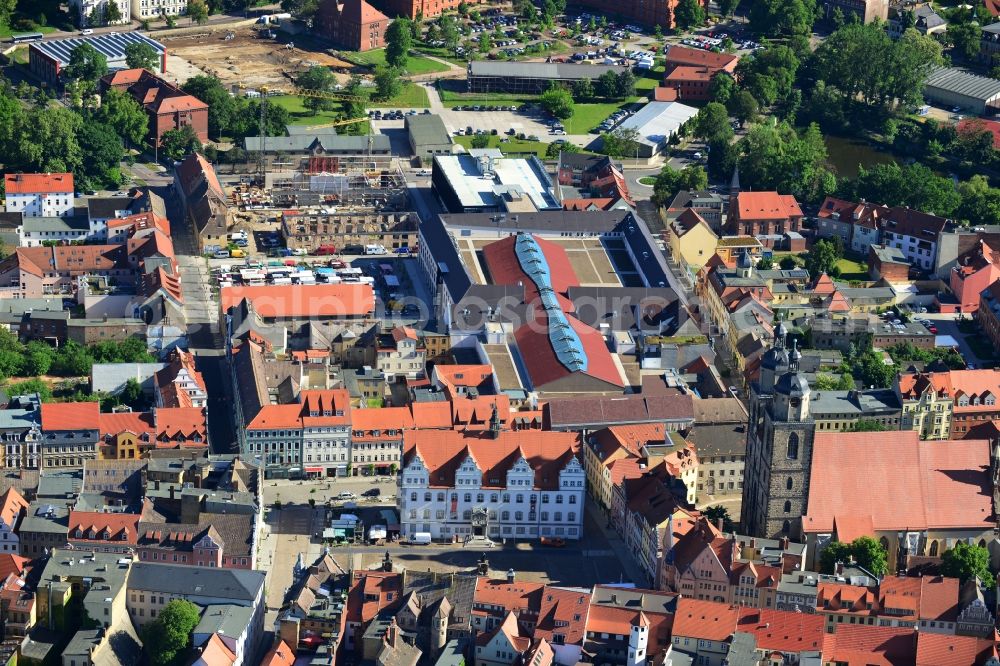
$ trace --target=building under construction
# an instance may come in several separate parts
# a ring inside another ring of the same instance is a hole
[[[344,212],[328,213],[305,210],[286,211],[282,214],[281,231],[289,249],[305,249],[311,253],[325,247],[343,251],[347,248],[357,248],[369,244],[380,245],[392,252],[405,248],[416,252],[418,235],[418,216],[412,212]]]
[[[391,155],[358,154],[359,155],[313,156],[303,159],[298,170],[269,172],[265,177],[264,186],[269,195],[271,207],[289,209],[316,206],[337,208],[339,212],[365,210],[396,212],[409,210],[406,181],[395,159]]]

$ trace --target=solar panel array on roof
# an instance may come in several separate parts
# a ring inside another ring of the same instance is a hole
[[[553,349],[560,363],[572,372],[587,371],[588,359],[579,336],[570,324],[560,305],[552,285],[551,274],[542,249],[532,235],[521,233],[516,238],[514,250],[522,269],[536,285],[548,322],[548,336]]]
[[[57,40],[48,40],[30,45],[31,47],[56,60],[63,66],[69,63],[72,52],[75,48],[85,43],[90,45],[96,50],[107,58],[112,69],[118,67],[115,61],[125,61],[125,48],[129,45],[135,43],[145,43],[149,45],[161,56],[166,52],[165,46],[143,34],[138,32],[125,32],[123,33],[113,33]]]

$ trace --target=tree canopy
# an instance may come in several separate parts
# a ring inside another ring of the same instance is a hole
[[[397,18],[390,25],[385,34],[385,59],[387,64],[398,69],[405,69],[408,62],[409,52],[412,47],[413,34],[409,19]]]
[[[749,14],[750,28],[760,35],[774,36],[805,35],[810,33],[817,16],[818,10],[815,0],[753,0]]]
[[[567,119],[572,117],[574,108],[573,99],[570,92],[557,84],[553,83],[548,90],[540,96],[539,101],[542,106],[547,112],[556,117],[562,119]]]
[[[675,169],[667,163],[656,177],[652,199],[657,206],[666,206],[681,190],[705,190],[708,185],[708,175],[703,167],[699,165],[689,165],[680,170]]]
[[[837,561],[846,564],[853,559],[858,565],[877,576],[883,576],[887,570],[887,553],[885,549],[878,541],[868,536],[861,536],[849,544],[836,541],[831,542],[824,547],[820,557],[820,573],[833,574]]]
[[[773,190],[794,195],[800,200],[818,201],[836,189],[836,178],[826,166],[827,152],[823,137],[817,125],[812,123],[801,134],[788,124],[783,122],[775,124],[766,123],[753,126],[738,145],[739,153],[738,160],[741,183],[755,190]]]
[[[127,45],[124,50],[126,57],[126,62],[129,68],[142,68],[152,71],[160,68],[160,56],[152,46],[145,42],[134,42]]]
[[[154,620],[147,624],[142,636],[146,653],[153,664],[157,666],[165,666],[172,663],[184,653],[190,643],[190,634],[200,621],[200,612],[198,606],[186,600],[176,599],[168,603]]]
[[[943,553],[940,569],[943,575],[960,579],[963,584],[971,578],[977,577],[987,589],[992,589],[994,585],[994,577],[990,570],[990,555],[987,549],[976,545],[972,545],[959,541],[955,546]]]
[[[107,58],[88,43],[84,42],[71,50],[69,62],[64,70],[67,77],[89,83],[94,83],[108,73]]]

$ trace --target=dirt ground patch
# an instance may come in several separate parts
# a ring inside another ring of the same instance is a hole
[[[163,39],[172,55],[188,62],[199,70],[216,77],[226,86],[237,84],[252,88],[268,85],[289,87],[295,75],[315,65],[320,65],[332,67],[339,81],[346,81],[355,68],[352,64],[325,52],[294,47],[289,49],[284,42],[289,40],[257,39],[255,30],[247,28],[236,31],[234,39],[226,40],[226,32],[218,31]]]

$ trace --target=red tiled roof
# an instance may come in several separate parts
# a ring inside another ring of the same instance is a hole
[[[823,646],[824,626],[825,621],[822,615],[815,614],[742,607],[739,612],[737,631],[755,634],[757,648],[797,654],[806,651],[821,651]]]
[[[890,232],[919,239],[936,241],[937,235],[943,230],[947,223],[946,218],[904,207],[896,206],[889,209],[882,227],[885,232]]]
[[[107,225],[109,233],[113,235],[120,228],[130,228],[134,236],[143,231],[150,230],[156,230],[166,235],[170,236],[169,221],[159,216],[152,212],[144,212],[120,218],[115,218],[108,220]]]
[[[130,432],[136,435],[147,433],[152,437],[154,433],[153,422],[153,417],[151,413],[137,412],[124,412],[120,413],[99,413],[99,431],[102,438],[108,435],[115,436],[125,432]]]
[[[917,633],[915,666],[941,666],[949,664],[976,666],[982,666],[991,657],[997,654],[996,644],[993,640],[974,637],[943,634],[921,631]],[[842,628],[838,627],[838,635]]]
[[[347,622],[366,623],[375,618],[383,610],[397,607],[402,599],[402,575],[395,572],[369,571],[356,571],[354,573],[354,582],[349,592],[347,607]]]
[[[375,304],[374,293],[370,284],[324,284],[315,285],[244,286],[224,287],[221,291],[221,304],[224,312],[239,304],[245,299],[249,300],[259,316],[267,318],[307,318],[324,317],[328,318],[365,316],[373,313]]]
[[[440,402],[411,402],[410,407],[414,428],[421,429],[452,429],[452,414],[450,402]]]
[[[914,664],[914,629],[910,627],[888,627],[868,625],[837,624],[836,633],[827,635],[823,651],[824,662],[843,664],[847,666],[906,666]],[[942,666],[948,662],[937,662],[938,666]],[[949,635],[944,638],[955,638]]]
[[[351,410],[351,428],[356,431],[387,430],[401,430],[413,427],[413,418],[408,407],[384,407],[382,408],[359,408]]]
[[[480,387],[493,376],[493,366],[489,364],[475,364],[447,365],[434,365],[433,377],[443,384],[454,387]]]
[[[488,433],[462,431],[407,431],[404,436],[404,468],[418,455],[429,471],[430,487],[454,487],[456,470],[470,455],[482,473],[482,487],[506,487],[506,473],[523,456],[534,472],[536,488],[547,489],[557,487],[560,472],[579,451],[579,434],[574,432],[558,432],[527,430],[514,432],[502,430],[494,440]]]
[[[809,490],[808,515],[803,518],[803,530],[808,533],[831,531],[835,517],[871,515],[873,528],[878,531],[892,530],[985,529],[991,525],[990,444],[984,440],[955,440],[942,447],[939,442],[921,441],[916,431],[890,431],[873,433],[816,433],[811,468],[822,471],[813,474]],[[893,478],[908,478],[908,484],[892,483]],[[863,459],[867,464],[860,466],[852,463]]]
[[[207,446],[208,440],[207,424],[205,410],[199,407],[166,407],[156,409],[156,437],[158,446],[174,446],[179,444],[183,446]]]
[[[674,637],[693,638],[704,640],[727,641],[736,630],[740,612],[739,608],[727,604],[680,597],[677,604],[672,631]]]
[[[30,174],[5,174],[5,190],[7,194],[66,193],[74,193],[74,184],[73,173],[34,173]]]
[[[628,636],[632,626],[639,626],[649,623],[642,612],[613,606],[597,605],[591,607],[586,624],[586,632],[604,633]]]
[[[543,390],[546,385],[574,374],[569,368],[562,364],[556,354],[549,339],[547,317],[539,308],[536,313],[534,322],[529,321],[515,331],[514,336],[520,353],[534,389]],[[624,383],[601,333],[580,321],[573,316],[566,316],[567,320],[581,341],[583,350],[587,360],[587,369],[579,373],[602,381],[613,387],[623,387]]]
[[[26,569],[31,561],[29,558],[19,556],[12,553],[0,553],[0,581],[6,581],[7,578],[12,575],[19,577]]]
[[[76,511],[70,511],[68,527],[68,536],[69,540],[103,541],[114,542],[124,544],[136,545],[138,536],[138,524],[141,516],[137,514]],[[91,539],[88,532],[92,529],[95,533],[95,537]],[[104,535],[105,530],[109,531],[110,538],[105,540]],[[82,536],[75,535],[77,528],[82,532]]]
[[[392,329],[392,336],[395,342],[399,342],[405,339],[417,340],[417,335],[414,329],[410,327],[398,326]]]
[[[76,402],[74,403],[42,403],[41,408],[41,421],[42,429],[46,431],[87,430],[98,430],[100,423],[100,407],[98,402]]]
[[[22,513],[28,510],[29,504],[16,488],[10,486],[0,497],[0,518],[12,531],[16,528],[19,519]],[[4,578],[0,576],[0,581]]]
[[[111,86],[130,85],[140,81],[144,74],[151,75],[152,73],[142,68],[133,68],[129,69],[118,70],[102,77],[101,81]]]
[[[872,229],[876,229],[889,210],[886,206],[867,203],[858,203],[827,196],[820,207],[818,218],[833,218],[835,213],[841,221]]]
[[[519,236],[511,235],[506,238],[489,244],[481,249],[493,284],[500,285],[517,285],[520,281],[525,291],[524,299],[526,303],[531,303],[539,297],[534,283],[521,267],[514,248]],[[553,290],[559,294],[565,294],[571,286],[579,286],[580,282],[572,266],[565,248],[553,242],[533,235],[535,241],[541,249],[548,267]]]
[[[283,640],[279,640],[277,644],[267,653],[261,663],[261,666],[294,666],[295,658],[294,650]]]
[[[485,429],[489,427],[495,409],[502,428],[507,428],[511,417],[509,396],[503,395],[481,395],[473,398],[458,396],[451,401],[452,411],[452,425],[456,428],[473,429]]]
[[[570,198],[562,200],[563,209],[569,211],[583,211],[588,209],[592,206],[599,210],[605,210],[617,201],[617,199],[608,197],[598,197],[596,198]]]
[[[691,48],[680,45],[672,45],[666,50],[665,61],[668,68],[671,64],[705,66],[717,69],[731,69],[740,58],[736,55],[724,53],[717,53],[707,50]]]
[[[710,81],[717,72],[717,70],[701,66],[696,66],[678,65],[666,74],[665,82],[668,86],[673,81],[699,81],[706,82]]]
[[[544,584],[531,582],[519,582],[509,583],[505,580],[494,580],[483,577],[478,577],[473,601],[474,607],[488,606],[493,607],[497,606],[502,607],[505,611],[498,612],[491,608],[483,609],[498,616],[508,611],[512,611],[516,614],[526,611],[536,613],[540,610],[541,599],[545,589]]]
[[[363,26],[370,23],[389,20],[386,16],[370,4],[364,0],[346,0],[341,11],[341,20],[358,25]]]
[[[991,16],[997,17],[996,16],[1000,15],[1000,0],[985,0],[985,5]]]
[[[202,648],[199,657],[198,663],[207,666],[232,666],[236,659],[236,655],[229,648],[218,634],[213,634]]]
[[[794,217],[801,217],[803,214],[794,196],[790,195],[783,195],[773,191],[758,191],[754,192],[738,192],[736,202],[741,220],[782,220]]]
[[[300,393],[300,403],[273,405],[264,405],[246,428],[251,429],[297,428],[313,426],[348,425],[351,420],[350,397],[346,389],[333,389],[329,390],[305,390]],[[337,415],[338,410],[341,414]]]
[[[587,618],[590,608],[590,593],[552,587],[546,587],[542,599],[534,634],[534,638],[552,641],[555,633],[563,636],[563,642],[567,645],[579,645],[584,638]]]
[[[181,387],[177,380],[182,371],[193,381],[201,392],[208,392],[202,373],[197,370],[194,354],[178,349],[171,354],[167,367],[156,372],[155,379],[162,404],[167,407],[192,407],[193,405],[191,397],[187,390]]]
[[[960,589],[959,579],[940,576],[924,576],[920,579],[920,601],[918,615],[921,620],[954,622],[957,618]]]

